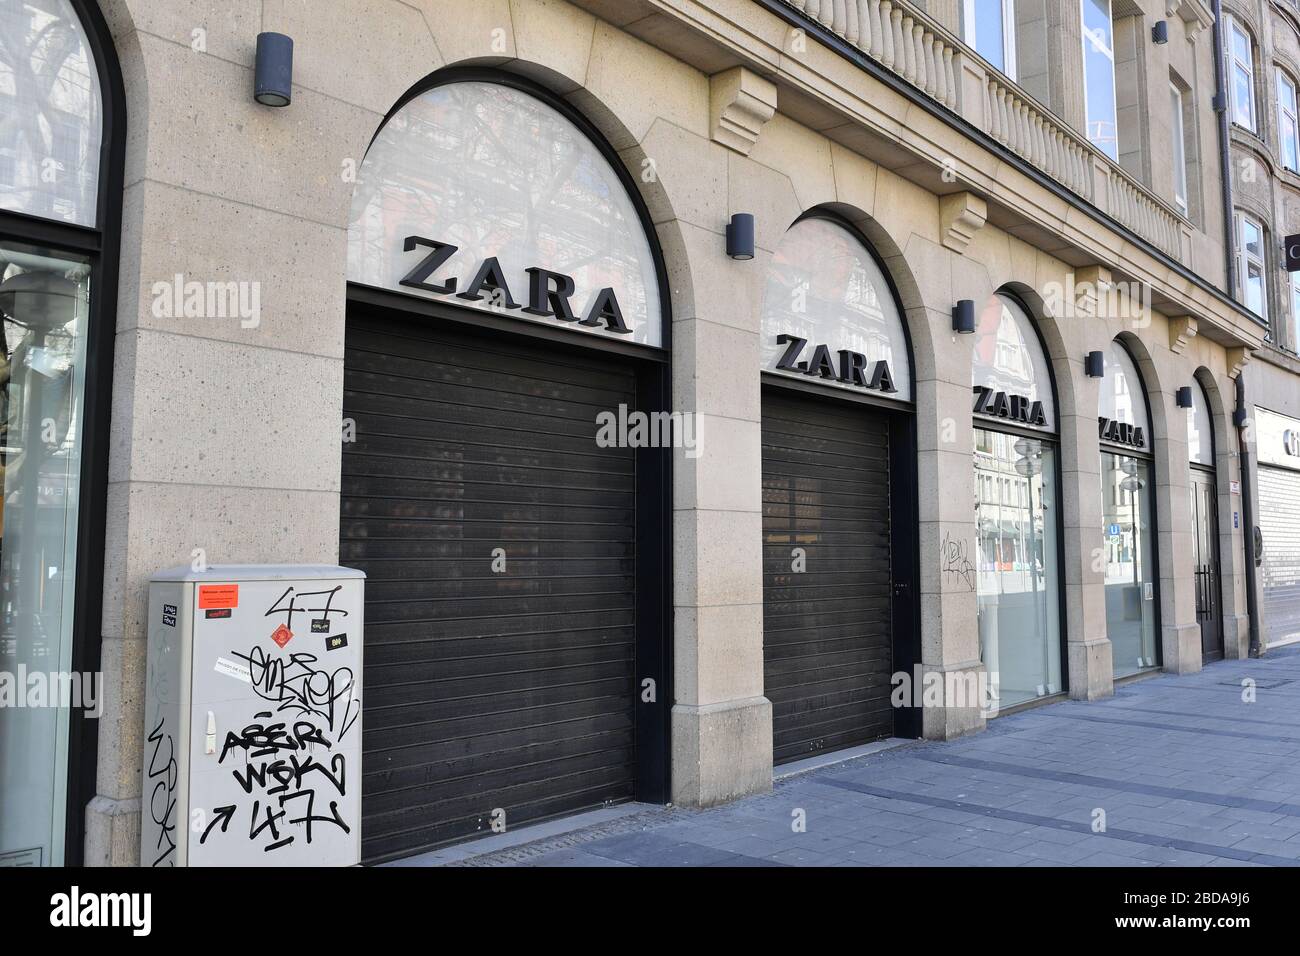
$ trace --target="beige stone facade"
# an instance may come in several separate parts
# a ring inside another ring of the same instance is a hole
[[[759,316],[765,270],[781,235],[804,212],[823,207],[854,223],[873,245],[897,289],[912,347],[919,488],[920,646],[924,670],[965,673],[982,669],[975,591],[940,571],[941,541],[974,542],[970,338],[952,332],[953,304],[1011,290],[1029,306],[1053,366],[1059,413],[1067,692],[1090,701],[1114,691],[1099,555],[1103,539],[1097,435],[1098,381],[1085,375],[1084,356],[1120,337],[1136,360],[1151,404],[1163,669],[1183,673],[1202,667],[1190,551],[1187,436],[1176,390],[1199,380],[1213,404],[1226,657],[1248,653],[1243,529],[1231,516],[1240,510],[1233,382],[1266,329],[1226,294],[1210,16],[1202,0],[1141,0],[1116,19],[1116,68],[1135,80],[1118,98],[1120,160],[1114,163],[1087,141],[1078,9],[1069,2],[1040,2],[1042,70],[1025,51],[1024,86],[1007,80],[962,43],[961,3],[708,0],[275,0],[106,0],[104,6],[125,78],[129,110],[102,627],[108,710],[99,725],[97,796],[87,812],[86,863],[112,866],[138,863],[147,579],[154,570],[205,556],[212,563],[338,561],[346,238],[355,171],[387,113],[411,87],[439,69],[468,64],[525,76],[565,99],[596,125],[630,170],[653,219],[671,290],[673,410],[699,414],[712,441],[697,460],[675,453],[673,493],[672,801],[704,807],[772,785],[772,706],[764,695]],[[261,325],[156,318],[150,285],[178,274],[203,280],[256,280],[263,288]],[[252,46],[263,29],[295,38],[294,99],[288,109],[267,109],[252,101]],[[1174,206],[1170,77],[1189,95],[1187,214]],[[1272,194],[1240,192],[1278,234],[1300,228],[1286,216],[1300,177],[1276,171]],[[978,709],[934,707],[923,711],[923,736],[942,740],[984,728]],[[724,255],[724,226],[737,211],[755,215],[757,257],[737,262]],[[1112,313],[1087,301],[1091,289],[1149,289],[1150,307]],[[1257,24],[1266,8],[1293,27],[1277,56],[1300,67],[1295,15],[1266,6],[1241,10]],[[1148,41],[1155,20],[1168,22],[1167,45]],[[1300,365],[1281,356],[1282,392]]]

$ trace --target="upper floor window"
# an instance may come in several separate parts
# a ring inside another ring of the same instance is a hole
[[[1176,206],[1185,217],[1189,212],[1187,185],[1188,181],[1184,126],[1183,122],[1184,108],[1184,94],[1177,85],[1171,82],[1170,87],[1173,160],[1174,197]]]
[[[1283,166],[1293,171],[1300,171],[1300,125],[1297,121],[1297,92],[1295,83],[1279,68],[1276,72],[1278,99],[1279,121],[1279,151]]]
[[[1017,79],[1014,0],[964,0],[964,38],[983,58],[1011,79]]]
[[[1228,29],[1228,67],[1231,102],[1231,114],[1233,122],[1252,131],[1256,130],[1255,113],[1252,40],[1245,30],[1232,16],[1226,18]]]
[[[1083,61],[1084,59],[1086,135],[1093,145],[1117,162],[1119,157],[1115,87],[1114,36],[1110,0],[1082,0]]]
[[[1238,214],[1238,267],[1242,285],[1243,301],[1247,308],[1263,319],[1267,319],[1267,297],[1265,283],[1264,236],[1262,228],[1257,221],[1244,214]]]

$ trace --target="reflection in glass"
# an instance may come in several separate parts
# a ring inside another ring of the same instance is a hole
[[[1102,452],[1103,525],[1105,570],[1104,577],[1107,620],[1115,677],[1122,677],[1157,664],[1155,637],[1155,588],[1149,508],[1150,464],[1142,459],[1109,452]]]
[[[897,391],[888,397],[904,401],[911,400],[911,376],[902,318],[884,274],[862,242],[844,227],[825,219],[812,217],[795,222],[781,238],[766,277],[762,309],[762,368],[772,372],[786,348],[776,342],[779,334],[793,334],[809,341],[808,352],[816,345],[827,344],[833,357],[840,348],[866,355],[868,368],[881,359],[888,362]],[[824,384],[839,385],[835,380],[818,379]]]
[[[973,349],[972,384],[1024,397],[1042,403],[1046,419],[1045,428],[1053,428],[1055,420],[1050,367],[1028,316],[1020,306],[1007,296],[995,294],[987,300],[978,317]]]
[[[1109,0],[1082,0],[1083,47],[1087,137],[1095,146],[1115,161],[1119,156],[1117,133],[1113,31]]]
[[[0,3],[0,209],[89,226],[95,225],[102,129],[102,103],[98,77],[83,28],[68,0],[5,0]]]
[[[641,220],[617,173],[599,149],[576,125],[549,105],[521,90],[486,82],[456,82],[439,85],[402,106],[375,137],[358,174],[348,233],[348,280],[410,294],[414,291],[398,283],[424,255],[402,250],[404,237],[415,235],[458,246],[458,251],[437,272],[435,283],[456,275],[463,289],[486,258],[497,257],[514,300],[527,302],[527,268],[540,267],[572,276],[576,288],[569,302],[579,317],[587,313],[602,288],[613,288],[631,335],[616,335],[601,327],[596,333],[656,346],[662,345],[661,313],[656,266]],[[479,301],[443,297],[459,306],[499,312],[502,301],[486,294]],[[555,323],[512,309],[509,317]]]
[[[57,674],[71,671],[72,625],[88,298],[88,269],[85,263],[61,258],[42,250],[0,244],[0,311],[3,315],[4,348],[0,355],[0,472],[3,476],[3,498],[0,510],[0,670],[12,674]],[[69,712],[66,707],[0,707],[0,858],[35,863],[61,863]]]
[[[1002,709],[1061,691],[1061,669],[1054,447],[1044,442],[979,428],[975,430],[975,503],[977,530],[977,589],[980,647],[993,695]]]

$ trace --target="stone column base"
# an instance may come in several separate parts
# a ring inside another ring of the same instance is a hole
[[[984,730],[986,721],[984,710],[985,668],[981,661],[947,665],[920,664],[921,688],[913,690],[922,698],[922,736],[928,740],[947,740]],[[942,706],[932,706],[929,702],[937,688],[930,690],[929,685],[936,680],[930,674],[939,674],[942,681]]]
[[[1198,623],[1180,626],[1168,626],[1164,628],[1162,637],[1163,667],[1164,672],[1178,674],[1188,674],[1200,671],[1202,667],[1202,649],[1200,628]]]
[[[85,866],[114,867],[133,867],[139,865],[141,798],[117,799],[98,795],[89,802],[86,810],[84,860]]]
[[[1223,617],[1224,638],[1224,653],[1225,659],[1243,659],[1249,657],[1249,615],[1240,615],[1230,614]]]
[[[772,788],[773,746],[772,705],[764,696],[701,706],[676,704],[672,710],[672,799],[675,804],[690,807],[713,806],[750,794],[768,791]]]
[[[1111,643],[1107,638],[1091,641],[1067,641],[1067,662],[1069,686],[1069,695],[1071,699],[1091,701],[1113,696],[1114,690],[1113,664]]]

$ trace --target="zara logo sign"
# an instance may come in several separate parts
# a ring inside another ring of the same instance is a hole
[[[418,236],[406,236],[403,247],[407,253],[423,246],[431,251],[399,281],[402,286],[476,302],[486,299],[506,310],[518,309],[533,315],[553,317],[557,320],[594,328],[603,328],[616,334],[630,334],[632,330],[627,326],[613,288],[600,289],[581,319],[574,313],[570,300],[575,291],[575,282],[571,276],[538,267],[524,269],[528,276],[528,303],[522,305],[514,299],[501,266],[496,257],[485,258],[465,287],[459,287],[459,277],[451,276],[440,281],[431,281],[434,275],[458,250],[457,246]]]
[[[1145,447],[1144,430],[1140,427],[1099,416],[1099,436],[1102,440],[1139,449]]]
[[[875,361],[868,373],[866,356],[861,353],[845,349],[837,350],[838,364],[832,359],[829,347],[824,344],[814,346],[810,359],[800,361],[799,357],[808,343],[807,339],[784,333],[776,336],[777,344],[787,346],[784,352],[777,362],[776,369],[834,380],[841,383],[885,393],[893,393],[897,391],[888,362],[884,360]]]
[[[976,414],[999,418],[1034,426],[1046,426],[1045,412],[1041,401],[1032,401],[1025,396],[1005,393],[983,386],[972,386],[975,398],[973,412]]]

